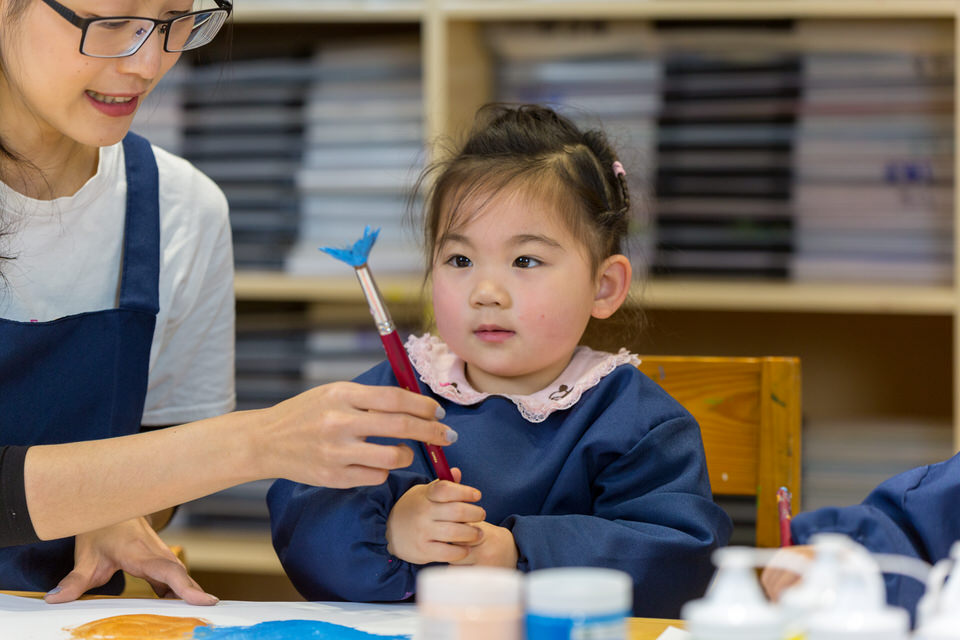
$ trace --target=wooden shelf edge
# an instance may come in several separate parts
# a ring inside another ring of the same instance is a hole
[[[593,2],[520,0],[451,0],[440,4],[440,11],[445,17],[455,19],[592,19],[615,18],[776,18],[829,17],[833,18],[952,17],[957,15],[958,5],[952,0],[845,0],[840,2],[825,0],[727,0],[723,2],[715,0],[626,0]]]
[[[239,3],[234,9],[233,20],[237,23],[243,23],[336,22],[419,22],[424,19],[426,10],[423,2],[364,1],[312,2],[308,0],[280,0],[276,2],[259,0],[248,3]]]
[[[658,281],[654,280],[637,290],[641,306],[653,309],[697,309],[731,311],[889,314],[898,315],[954,315],[957,304],[956,292],[949,286],[922,286],[866,284],[741,282],[698,280],[692,281]]]
[[[283,569],[271,543],[269,531],[260,533],[255,532],[178,528],[160,532],[161,538],[169,545],[179,545],[183,548],[188,570],[248,573],[256,573],[270,575],[283,575]]]
[[[721,280],[654,280],[634,286],[633,296],[642,306],[652,309],[694,309],[740,311],[799,312],[929,315],[953,315],[957,307],[957,294],[951,286],[932,286],[775,282],[752,282]],[[342,304],[363,302],[362,291],[352,276],[297,276],[267,272],[238,272],[235,281],[235,293],[238,301],[262,301]],[[421,297],[421,280],[417,275],[378,277],[378,285],[387,301],[402,304],[419,304]]]

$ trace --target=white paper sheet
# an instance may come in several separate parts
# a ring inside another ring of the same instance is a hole
[[[377,635],[412,635],[416,625],[416,610],[413,604],[374,605],[358,603],[266,602],[223,601],[211,607],[190,606],[178,600],[146,599],[99,599],[52,605],[41,600],[0,594],[0,637],[21,640],[67,640],[70,634],[63,629],[110,616],[139,613],[203,618],[218,626],[252,625],[261,622],[280,620],[316,620],[346,626]]]
[[[658,640],[689,640],[693,637],[689,632],[676,627],[669,626],[665,629],[657,639]]]

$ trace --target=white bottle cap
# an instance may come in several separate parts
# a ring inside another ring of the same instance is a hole
[[[419,604],[464,605],[478,607],[493,605],[519,605],[521,601],[523,580],[520,572],[506,568],[463,566],[437,566],[426,568],[420,571],[417,578],[417,600]]]
[[[528,574],[526,582],[526,605],[529,613],[549,617],[598,616],[628,612],[632,610],[633,599],[632,590],[633,585],[631,576],[624,572],[608,568],[570,567],[535,570]]]

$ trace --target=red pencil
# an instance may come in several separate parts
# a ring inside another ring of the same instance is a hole
[[[778,507],[780,534],[780,547],[792,546],[791,521],[792,516],[791,501],[791,495],[786,487],[781,487],[776,493]]]

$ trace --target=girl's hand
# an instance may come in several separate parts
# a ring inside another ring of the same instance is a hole
[[[482,533],[482,538],[474,544],[464,544],[468,551],[467,555],[459,560],[451,561],[450,564],[504,567],[516,570],[519,557],[519,553],[511,530],[482,521],[474,524]]]
[[[256,450],[251,452],[253,459],[268,466],[260,477],[281,477],[308,484],[336,488],[381,484],[390,470],[408,466],[413,460],[413,452],[405,445],[383,445],[365,442],[369,436],[418,440],[429,444],[446,445],[456,441],[456,432],[437,421],[444,412],[434,400],[396,387],[367,386],[349,382],[339,382],[317,387],[262,411],[261,419],[253,424]]]
[[[783,591],[797,583],[801,580],[801,575],[787,569],[771,566],[764,568],[761,574],[761,584],[765,593],[771,601],[777,602]],[[781,555],[794,555],[801,559],[812,560],[816,554],[812,545],[800,545],[781,548],[773,557],[771,564],[775,563]]]
[[[144,518],[136,518],[108,527],[76,536],[75,567],[44,599],[49,603],[59,603],[73,601],[90,589],[103,585],[119,570],[124,570],[134,576],[145,579],[159,596],[171,598],[178,597],[191,604],[202,605],[212,605],[219,601],[216,597],[205,592],[187,573],[185,568]]]
[[[481,507],[469,503],[478,501],[481,496],[479,490],[460,484],[461,472],[455,467],[452,471],[455,482],[436,480],[428,484],[417,485],[408,490],[396,503],[388,516],[386,534],[388,552],[399,559],[415,564],[425,564],[433,562],[451,562],[462,559],[469,553],[466,545],[479,543],[482,534],[476,524],[484,519],[485,513]]]

